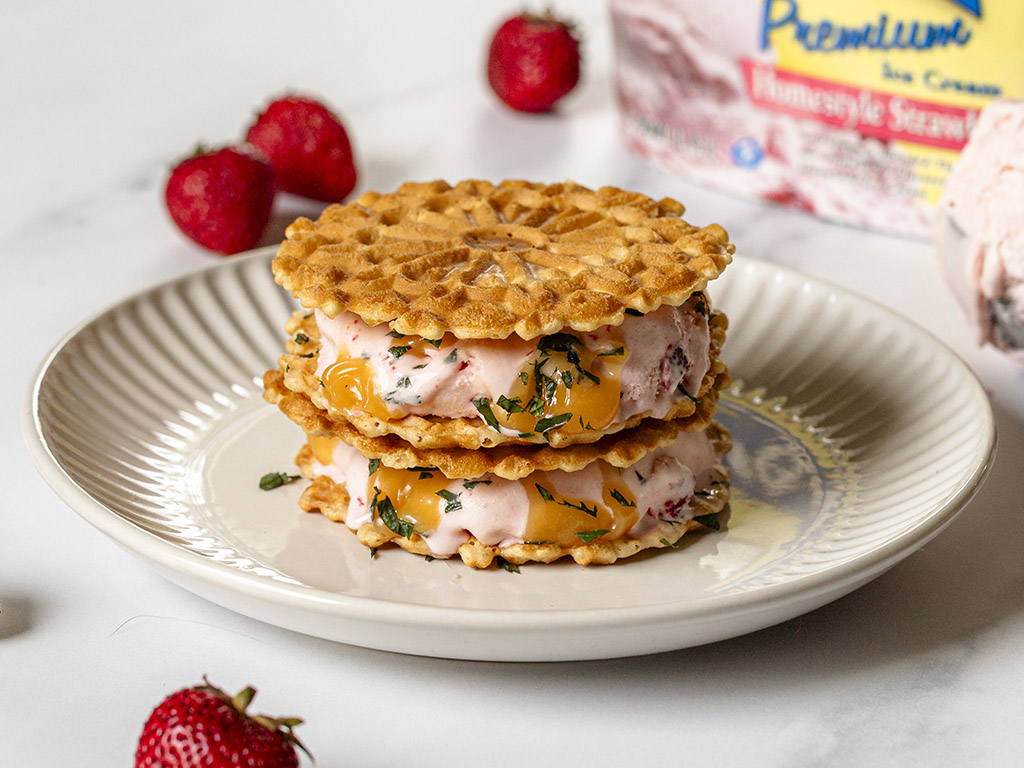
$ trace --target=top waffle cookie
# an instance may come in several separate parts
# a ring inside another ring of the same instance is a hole
[[[651,312],[663,304],[678,305],[719,275],[730,261],[734,248],[720,225],[697,228],[682,220],[683,206],[669,197],[659,201],[609,186],[595,191],[571,182],[549,185],[519,181],[490,182],[470,180],[452,186],[442,181],[403,184],[394,194],[365,193],[352,203],[328,206],[316,222],[301,217],[292,224],[273,264],[275,279],[309,308],[319,308],[330,316],[351,310],[370,325],[388,323],[397,332],[434,339],[449,331],[459,338],[505,338],[514,332],[525,339],[556,333],[565,326],[581,332],[622,322],[625,311]]]

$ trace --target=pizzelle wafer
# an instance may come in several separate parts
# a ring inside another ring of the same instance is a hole
[[[695,227],[682,219],[683,205],[668,198],[656,202],[644,195],[610,187],[593,190],[571,182],[550,185],[520,181],[490,182],[471,180],[451,186],[442,181],[403,184],[394,194],[366,193],[350,204],[329,206],[315,222],[300,217],[290,227],[273,265],[275,279],[307,307],[320,309],[332,318],[345,311],[356,313],[369,325],[388,323],[396,332],[436,339],[449,332],[460,338],[505,338],[514,333],[525,339],[556,333],[563,328],[584,331],[621,323],[627,310],[646,314],[665,304],[678,305],[719,275],[731,259],[734,248],[721,226]]]

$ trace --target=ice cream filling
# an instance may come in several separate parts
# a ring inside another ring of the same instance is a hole
[[[653,451],[628,468],[617,468],[599,460],[576,472],[538,471],[516,481],[489,474],[474,480],[448,479],[435,468],[394,469],[365,457],[343,442],[328,438],[310,437],[314,476],[322,475],[345,486],[350,496],[345,524],[354,530],[366,523],[388,529],[401,536],[422,538],[433,555],[450,556],[472,536],[487,546],[506,546],[522,543],[554,543],[567,548],[600,540],[641,537],[661,523],[680,524],[694,516],[689,501],[710,488],[720,461],[708,436],[703,432],[683,432],[674,443]]]
[[[604,326],[592,332],[563,332],[526,341],[514,335],[504,340],[457,339],[449,333],[436,340],[403,335],[385,325],[369,326],[353,313],[343,313],[332,319],[318,310],[315,316],[322,339],[317,370],[327,404],[341,412],[362,411],[387,421],[411,414],[478,419],[503,433],[533,437],[556,429],[565,435],[601,429],[644,412],[661,419],[680,399],[696,399],[710,364],[709,301],[699,292],[681,307],[664,306],[645,316],[628,315],[620,326]]]

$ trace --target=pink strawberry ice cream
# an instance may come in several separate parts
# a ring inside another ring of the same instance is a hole
[[[628,468],[617,469],[599,460],[576,472],[537,471],[520,480],[508,480],[489,474],[473,480],[450,479],[430,496],[445,510],[436,516],[437,525],[415,526],[434,556],[448,557],[472,536],[487,546],[505,546],[526,542],[530,525],[538,526],[537,515],[549,514],[539,502],[539,493],[554,504],[555,514],[563,514],[566,508],[557,504],[569,500],[576,508],[587,507],[600,515],[606,506],[614,506],[613,517],[626,520],[622,530],[613,531],[613,537],[639,538],[662,522],[683,523],[695,515],[689,501],[713,487],[715,475],[725,471],[707,432],[682,432],[674,443],[653,451]],[[408,473],[412,483],[423,470],[389,470],[369,461],[353,448],[339,441],[333,450],[331,463],[312,462],[313,476],[325,476],[349,490],[349,501],[345,524],[353,530],[374,519],[373,505],[378,473]],[[554,542],[565,545],[580,544],[570,528],[569,540]],[[605,490],[613,484],[620,490],[610,497]]]
[[[952,170],[940,204],[936,235],[937,246],[949,285],[976,331],[979,343],[990,343],[1024,364],[1024,101],[998,100],[985,108],[969,142]]]
[[[317,374],[322,380],[329,369],[341,360],[366,359],[373,376],[374,388],[396,418],[409,414],[457,418],[484,419],[477,404],[482,397],[493,404],[521,389],[526,376],[533,375],[539,351],[551,344],[552,337],[524,340],[514,335],[504,340],[474,339],[461,340],[448,336],[441,340],[427,341],[394,333],[385,325],[369,326],[356,315],[348,312],[331,319],[318,309],[315,316],[321,337]],[[621,326],[605,326],[588,333],[558,334],[563,346],[572,347],[574,354],[590,361],[568,366],[563,358],[557,371],[554,365],[540,369],[562,383],[566,370],[579,387],[582,376],[616,390],[609,395],[618,400],[617,422],[645,412],[662,419],[679,400],[696,398],[710,365],[709,301],[702,295],[688,307],[665,306],[643,317],[627,315]]]

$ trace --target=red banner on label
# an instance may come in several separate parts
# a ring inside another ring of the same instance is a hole
[[[756,105],[762,108],[857,131],[863,134],[883,139],[900,140],[955,150],[964,146],[978,117],[978,110],[956,108],[863,88],[859,88],[781,70],[771,65],[743,58],[741,62],[749,98]]]

